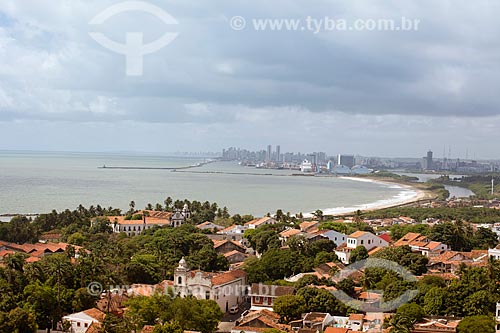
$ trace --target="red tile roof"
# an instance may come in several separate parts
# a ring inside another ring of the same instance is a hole
[[[103,322],[106,316],[106,314],[98,309],[96,308],[92,308],[87,310],[82,311],[82,312],[98,321],[99,322]]]
[[[211,279],[212,285],[223,285],[238,279],[247,277],[246,276],[246,272],[242,270],[232,270],[234,271],[229,271],[216,275]]]

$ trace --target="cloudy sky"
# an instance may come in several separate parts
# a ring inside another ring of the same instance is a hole
[[[252,1],[214,0],[150,1],[176,20],[179,24],[166,24],[158,16],[136,11],[119,13],[99,25],[88,25],[93,18],[111,5],[123,3],[117,0],[1,0],[0,5],[0,150],[133,151],[158,152],[189,151],[218,151],[229,145],[261,150],[268,144],[281,144],[282,151],[325,151],[332,154],[340,152],[366,155],[420,157],[430,148],[440,157],[444,147],[451,147],[452,157],[464,157],[467,149],[471,158],[500,158],[500,93],[500,2],[483,0],[360,0],[326,1],[260,0]],[[327,18],[352,22],[357,19],[394,19],[398,25],[402,17],[420,20],[418,31],[330,31],[323,29],[317,33],[302,29],[291,31],[255,31],[253,19],[272,18],[305,20],[308,16],[317,20]],[[144,56],[143,76],[126,76],[125,56],[106,49],[90,36],[91,32],[100,32],[118,43],[124,43],[128,32],[142,32],[146,43],[153,42],[167,32],[179,34],[171,43],[154,53]],[[230,23],[234,16],[242,16],[248,25],[242,30],[232,30]]]

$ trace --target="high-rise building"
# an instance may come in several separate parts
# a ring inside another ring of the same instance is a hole
[[[271,161],[272,153],[272,147],[273,146],[269,145],[267,147],[266,162],[270,162]]]
[[[346,155],[338,154],[337,160],[337,164],[339,165],[343,165],[347,167],[352,168],[355,164],[355,160],[354,155]]]
[[[276,148],[276,162],[279,163],[281,162],[280,151],[280,145],[277,145]]]
[[[433,153],[430,149],[427,153],[426,157],[423,158],[423,162],[422,169],[427,170],[432,170],[434,169],[433,160]]]

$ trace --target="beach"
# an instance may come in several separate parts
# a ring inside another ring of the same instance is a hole
[[[367,177],[359,178],[361,177],[354,177],[344,176],[340,178],[353,181],[369,183],[373,183],[386,186],[395,189],[400,189],[399,193],[391,198],[376,201],[371,203],[358,205],[347,207],[342,207],[326,208],[322,210],[324,215],[334,215],[339,216],[352,214],[358,210],[363,211],[370,211],[393,207],[429,199],[433,198],[432,193],[417,188],[406,184],[402,184],[391,181],[385,181]],[[313,217],[312,212],[304,215],[306,217]]]

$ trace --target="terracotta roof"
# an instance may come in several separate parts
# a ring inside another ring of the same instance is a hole
[[[232,250],[232,251],[222,254],[227,258],[234,255],[239,255],[237,254],[241,255],[245,256],[246,255],[241,252],[236,250]]]
[[[307,222],[303,222],[299,224],[299,227],[302,229],[307,229],[318,225],[320,223],[317,221],[305,221]]]
[[[98,333],[102,332],[101,330],[102,326],[100,322],[93,322],[88,328],[85,332],[86,333]]]
[[[272,220],[271,223],[277,223],[275,222],[277,221],[270,217],[264,217],[256,219],[250,221],[244,224],[247,226],[251,225],[260,226],[258,225],[264,224],[271,220]]]
[[[325,318],[327,315],[327,313],[314,312],[310,312],[305,315],[303,319],[305,321],[318,322],[322,322]]]
[[[216,249],[224,245],[224,244],[231,243],[239,248],[240,248],[243,250],[245,250],[245,247],[239,243],[235,241],[225,239],[223,240],[218,240],[212,239],[212,240],[214,244],[214,248]]]
[[[348,333],[350,329],[346,328],[339,328],[331,327],[327,327],[324,333]]]
[[[262,284],[253,283],[251,287],[250,295],[263,296],[268,296],[277,297],[285,295],[291,295],[295,293],[295,288],[291,286],[264,285]]]
[[[155,214],[148,216],[146,216],[146,225],[159,224],[170,224],[170,216],[173,214],[170,212],[159,212],[165,214]],[[137,220],[125,220],[126,216],[106,216],[112,225],[116,222],[116,223],[120,225],[123,224],[144,224],[144,223],[143,219]],[[168,217],[158,217],[161,216],[167,216],[168,214]],[[142,212],[140,212],[136,214],[142,214]]]
[[[226,284],[232,281],[237,279],[246,277],[246,272],[242,270],[232,270],[234,271],[229,271],[219,274],[211,278],[212,285],[221,285]]]
[[[349,316],[349,320],[363,320],[365,315],[363,314],[352,314]]]
[[[217,232],[218,234],[222,234],[227,233],[238,227],[239,227],[241,226],[235,224],[233,225],[232,225],[228,227]]]
[[[292,228],[290,229],[288,229],[281,232],[280,235],[283,237],[290,237],[301,233],[302,232],[298,229]]]
[[[365,292],[361,292],[358,297],[360,299],[372,300],[376,300],[380,299],[382,295],[377,293],[370,292],[364,291]]]
[[[381,247],[376,247],[374,248],[369,251],[368,250],[368,255],[370,256],[378,252],[384,248]]]
[[[100,322],[103,322],[106,316],[105,313],[96,308],[92,308],[87,310],[82,311],[82,312]]]
[[[415,233],[409,232],[400,239],[397,241],[396,241],[394,245],[396,246],[400,246],[409,245],[410,243],[419,239],[422,240],[422,238],[427,238],[419,233]]]
[[[280,316],[273,312],[266,309],[257,311],[253,311],[243,318],[238,326],[236,326],[232,329],[240,331],[250,331],[263,332],[271,328],[275,328],[282,331],[290,331],[290,325],[279,324]],[[259,321],[263,324],[256,323],[254,322]],[[265,325],[267,327],[261,327]]]
[[[348,236],[351,238],[357,238],[362,236],[368,233],[369,232],[363,231],[357,231]]]

